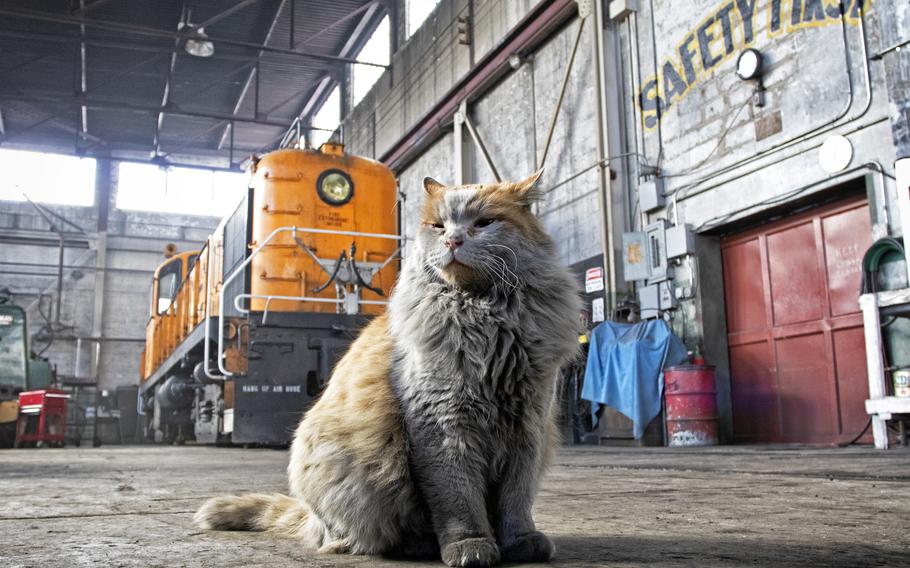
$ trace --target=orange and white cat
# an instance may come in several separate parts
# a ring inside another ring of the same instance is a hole
[[[340,361],[319,401],[309,410],[296,431],[288,468],[290,495],[232,495],[211,499],[196,513],[196,522],[204,528],[226,530],[275,530],[294,536],[323,552],[441,558],[449,566],[490,566],[502,562],[548,561],[556,551],[550,539],[536,530],[530,511],[541,475],[557,438],[554,425],[557,369],[577,353],[579,299],[573,280],[557,258],[553,244],[531,211],[540,172],[521,182],[447,187],[427,177],[422,223],[393,294],[388,313],[373,320]]]

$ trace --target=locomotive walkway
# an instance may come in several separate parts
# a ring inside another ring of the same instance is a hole
[[[883,452],[863,448],[833,449],[726,447],[707,449],[648,449],[577,447],[562,449],[543,485],[535,508],[539,526],[553,537],[559,550],[553,566],[698,567],[746,565],[785,567],[905,566],[910,554],[910,489],[910,452],[900,449]],[[404,562],[365,557],[318,555],[285,538],[259,533],[211,533],[198,530],[191,523],[192,513],[205,497],[236,491],[284,492],[287,452],[278,450],[201,447],[112,446],[98,449],[0,450],[0,565],[5,567],[144,566],[232,567],[443,566],[439,563]]]

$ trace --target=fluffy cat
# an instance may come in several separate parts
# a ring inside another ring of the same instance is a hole
[[[273,530],[292,535],[323,552],[442,558],[448,566],[490,566],[502,562],[549,561],[556,550],[550,540],[536,529],[530,512],[542,471],[557,440],[555,395],[557,370],[577,352],[579,300],[573,280],[557,259],[552,242],[531,212],[540,171],[522,182],[447,187],[427,177],[421,225],[392,296],[388,313],[372,321],[337,366],[324,393],[299,424],[289,456],[290,496],[253,494],[209,499],[194,516],[199,527],[222,530]]]

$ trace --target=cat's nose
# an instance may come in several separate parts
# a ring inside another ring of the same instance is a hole
[[[464,238],[459,235],[453,235],[455,236],[450,236],[446,238],[446,243],[447,247],[453,251],[461,246],[464,242]]]

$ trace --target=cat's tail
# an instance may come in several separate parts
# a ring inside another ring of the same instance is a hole
[[[246,494],[211,498],[203,504],[194,516],[195,523],[203,529],[216,530],[275,531],[297,536],[302,533],[309,517],[307,509],[299,500],[280,494]]]

